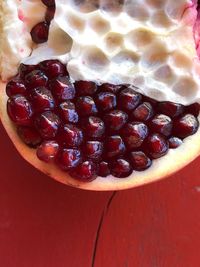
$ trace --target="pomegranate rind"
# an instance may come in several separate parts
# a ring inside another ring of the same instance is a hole
[[[100,191],[121,190],[136,187],[163,179],[181,169],[195,159],[200,153],[200,128],[197,133],[185,139],[180,147],[176,149],[170,149],[167,155],[159,159],[154,160],[152,166],[147,170],[140,172],[135,171],[127,178],[122,179],[109,176],[105,178],[99,177],[93,181],[88,183],[84,183],[76,180],[72,178],[65,172],[59,169],[56,165],[42,162],[37,158],[36,154],[36,150],[32,149],[28,147],[22,142],[17,134],[14,124],[10,120],[7,114],[6,109],[6,105],[8,97],[5,93],[5,83],[0,82],[0,115],[1,121],[7,133],[21,156],[28,162],[36,168],[47,175],[56,180],[64,184],[78,188],[87,190]]]

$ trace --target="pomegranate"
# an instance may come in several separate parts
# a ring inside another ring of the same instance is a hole
[[[197,1],[187,0],[176,3],[172,1],[147,1],[141,4],[134,1],[116,1],[115,5],[106,1],[71,1],[65,4],[60,0],[41,0],[34,4],[39,14],[37,19],[32,16],[29,5],[25,5],[25,0],[14,4],[14,0],[9,0],[0,8],[4,15],[2,34],[7,44],[2,46],[2,55],[0,67],[1,82],[0,87],[0,114],[2,122],[14,144],[23,157],[34,166],[62,183],[90,190],[116,190],[129,188],[163,178],[178,170],[190,162],[200,154],[200,131],[199,127],[200,99],[200,73],[199,48],[200,38],[197,20]],[[10,22],[10,13],[14,17],[21,36],[17,37]],[[10,33],[12,33],[16,48],[10,46]],[[28,13],[30,17],[29,21],[25,20]],[[8,5],[9,1],[13,3],[12,8]]]

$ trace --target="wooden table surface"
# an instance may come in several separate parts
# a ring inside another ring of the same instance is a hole
[[[200,267],[200,261],[200,159],[198,159],[185,169],[173,176],[160,182],[125,191],[115,192],[92,192],[71,188],[54,181],[34,169],[21,159],[0,125],[1,146],[0,155],[1,168],[0,181],[0,267],[7,267],[147,267]]]

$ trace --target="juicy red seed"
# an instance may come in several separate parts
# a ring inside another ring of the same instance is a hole
[[[126,124],[122,130],[122,135],[126,144],[127,145],[129,149],[137,148],[141,146],[145,138],[147,137],[148,133],[148,128],[144,123],[140,122],[131,122],[127,124]]]
[[[37,65],[28,65],[21,63],[19,67],[19,74],[21,79],[22,79],[29,73],[36,69],[37,69]]]
[[[97,173],[98,169],[96,164],[91,161],[84,161],[78,166],[70,172],[70,175],[74,178],[80,180],[82,182],[89,182],[93,180],[97,177]]]
[[[94,82],[88,81],[76,81],[75,84],[76,91],[77,95],[81,96],[85,96],[92,95],[95,93],[96,93],[97,89],[98,89],[96,84]]]
[[[170,148],[174,149],[180,146],[183,142],[182,140],[177,137],[171,137],[171,139],[170,137],[168,141],[169,143],[169,148]]]
[[[90,116],[90,117],[82,121],[82,126],[84,130],[86,136],[93,138],[101,138],[104,134],[105,130],[105,126],[104,122],[100,118],[92,116]]]
[[[20,125],[30,125],[31,123],[31,118],[33,114],[32,108],[30,103],[29,102],[24,96],[20,95],[16,95],[14,96],[9,98],[7,104],[7,111],[10,118],[15,124]]]
[[[42,1],[44,4],[45,5],[48,7],[56,5],[55,4],[55,0],[42,0]]]
[[[50,23],[53,18],[54,18],[55,12],[55,6],[50,6],[52,7],[48,7],[46,11],[45,17],[45,21],[48,23]]]
[[[67,122],[72,123],[77,123],[79,119],[78,114],[76,111],[74,103],[73,103],[69,101],[64,101],[66,102],[61,103],[58,108],[59,113],[62,118],[64,122],[69,123]]]
[[[169,146],[169,145],[164,136],[161,135],[156,133],[149,136],[148,137],[146,141],[145,148],[151,158],[154,159],[159,158],[163,156],[168,152]]]
[[[139,93],[137,93],[131,88],[127,88],[123,90],[122,90],[119,95],[119,104],[122,109],[129,111],[134,109],[138,106],[141,101],[142,97]]]
[[[83,151],[84,149],[84,155],[88,158],[92,160],[99,161],[101,158],[103,151],[103,143],[98,141],[87,141],[84,146]]]
[[[79,97],[76,102],[76,108],[80,116],[85,117],[83,116],[94,115],[98,112],[97,109],[96,105],[93,99],[89,96],[81,96],[83,97]]]
[[[107,157],[112,158],[110,157],[115,157],[121,155],[123,155],[125,153],[126,149],[125,145],[122,139],[119,135],[112,135],[114,136],[110,136],[106,139],[105,148],[105,153]]]
[[[16,77],[14,78],[10,81],[8,82],[6,86],[6,90],[7,96],[11,97],[12,96],[16,95],[17,94],[22,94],[22,95],[26,93],[26,87],[24,83],[19,77]]]
[[[107,128],[112,131],[117,131],[121,129],[124,126],[128,119],[128,115],[124,112],[120,110],[113,110],[106,114],[105,114],[104,118],[104,122],[105,122]]]
[[[83,135],[82,130],[75,126],[71,124],[66,124],[64,125],[63,125],[59,132],[58,139],[64,146],[69,147],[76,147],[80,146],[83,141]]]
[[[66,66],[59,61],[57,60],[46,60],[42,62],[39,65],[42,71],[51,79],[58,78],[56,77],[60,76],[68,75],[66,68]]]
[[[142,171],[148,169],[152,164],[152,162],[150,158],[148,157],[147,156],[144,152],[140,151],[134,151],[130,153],[130,161],[134,170],[138,171]]]
[[[123,85],[115,85],[107,83],[102,84],[99,88],[101,93],[102,92],[109,92],[115,94],[117,94],[123,87]]]
[[[51,90],[52,93],[57,100],[60,101],[70,100],[74,98],[75,96],[75,90],[74,86],[70,81],[68,77],[64,76],[62,77],[58,77],[57,79],[50,81],[49,86]]]
[[[34,109],[36,112],[40,112],[45,110],[54,109],[55,104],[54,101],[53,97],[50,91],[44,87],[37,87],[32,90],[30,94],[30,99]]]
[[[43,161],[48,163],[49,162],[53,161],[57,155],[59,150],[59,144],[55,141],[43,141],[43,142],[37,149],[36,153],[38,158]]]
[[[166,115],[160,114],[159,114],[155,116],[150,123],[150,127],[153,132],[161,133],[162,134],[166,136],[167,136],[171,135],[172,129],[172,122],[171,118]]]
[[[46,139],[51,139],[56,137],[60,124],[61,123],[59,117],[54,113],[50,111],[46,111],[37,116],[39,117],[37,117],[35,120],[35,126],[38,131],[43,138]]]
[[[151,104],[152,103],[146,102],[144,102],[138,106],[133,112],[132,115],[133,119],[141,121],[146,121],[150,119],[153,115],[154,113],[153,108]]]
[[[48,81],[48,78],[47,77],[42,71],[38,70],[34,70],[32,71],[25,76],[25,81],[27,85],[29,88],[33,88],[37,87],[46,86]]]
[[[67,149],[63,148],[59,153],[57,160],[58,164],[61,168],[61,169],[66,170],[66,171],[76,167],[81,163],[82,159],[80,151],[77,149]]]
[[[195,116],[191,114],[187,114],[183,116],[174,121],[173,130],[173,134],[178,137],[181,138],[185,138],[196,133],[198,129],[199,125],[197,118],[193,117]]]
[[[200,104],[196,103],[192,104],[186,107],[186,112],[187,114],[191,114],[195,116],[196,117],[198,117],[200,112]]]
[[[117,99],[115,95],[115,94],[108,92],[103,92],[99,93],[96,97],[96,102],[99,109],[99,110],[104,111],[108,111],[116,107],[117,103]]]
[[[183,114],[184,110],[184,106],[180,104],[166,101],[167,102],[160,102],[158,105],[158,109],[160,112],[161,113],[171,117],[172,118],[176,117],[182,114]]]
[[[98,176],[104,177],[108,177],[106,176],[110,175],[110,170],[108,162],[104,161],[103,161],[99,163],[98,174]]]
[[[27,145],[32,148],[34,148],[38,146],[42,141],[41,137],[37,131],[33,128],[24,126],[20,126],[17,128],[17,132],[22,141]]]
[[[41,23],[36,24],[32,29],[30,33],[31,33],[31,35],[33,42],[37,43],[35,44],[40,44],[46,42],[48,39],[49,30],[49,26],[48,23],[44,22],[39,22]]]
[[[130,164],[127,160],[120,158],[121,159],[116,159],[112,161],[110,165],[111,173],[114,176],[120,178],[125,178],[129,176],[132,172],[132,168]]]

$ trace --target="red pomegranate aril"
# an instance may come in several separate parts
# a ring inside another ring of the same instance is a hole
[[[47,77],[42,71],[38,70],[34,70],[32,71],[25,76],[25,80],[26,84],[28,87],[29,88],[33,88],[37,87],[46,86],[48,81],[48,78]]]
[[[81,162],[82,161],[81,152],[77,149],[69,149],[63,148],[59,153],[57,159],[57,163],[60,167],[63,170],[67,171],[78,166]]]
[[[82,130],[75,126],[76,125],[70,124],[64,124],[60,129],[58,136],[58,140],[67,148],[76,147],[80,146],[83,141],[83,134]]]
[[[172,122],[171,118],[166,115],[162,114],[157,114],[152,120],[149,125],[151,129],[152,132],[160,133],[164,135],[164,136],[168,136],[171,135],[172,129]]]
[[[181,138],[185,138],[196,133],[198,129],[199,125],[199,123],[197,119],[194,115],[190,114],[185,114],[185,115],[179,118],[174,121],[173,130],[173,134],[178,137]]]
[[[96,99],[96,103],[99,109],[100,110],[104,112],[107,111],[114,109],[117,105],[117,99],[115,95],[115,94],[108,92],[102,92],[98,94],[97,93]]]
[[[31,105],[27,99],[24,96],[20,95],[16,95],[9,98],[7,104],[7,112],[10,118],[15,124],[24,126],[29,125],[31,124],[31,120],[33,113],[33,111]]]
[[[148,153],[150,157],[150,158],[155,159],[159,158],[163,156],[168,152],[169,146],[168,142],[165,138],[165,137],[160,134],[156,133],[149,136],[148,137],[145,143],[145,147],[146,153]]]
[[[38,158],[43,161],[48,163],[53,161],[57,155],[59,150],[59,145],[56,141],[52,141],[50,140],[48,141],[44,141],[37,149],[36,153]]]
[[[98,88],[97,87],[96,83],[91,81],[76,81],[75,83],[75,87],[77,95],[80,96],[89,96],[95,94]]]
[[[74,98],[75,96],[75,89],[73,84],[72,84],[67,76],[61,76],[63,77],[58,77],[58,78],[49,82],[49,86],[51,90],[52,94],[53,94],[57,101],[61,101],[70,100]]]
[[[169,144],[169,148],[175,149],[176,148],[180,146],[183,142],[180,138],[176,137],[170,137],[168,140]]]
[[[7,83],[6,88],[6,92],[7,96],[9,96],[10,97],[15,95],[18,94],[24,95],[26,92],[26,87],[24,83],[19,77],[16,77],[14,78],[10,81]]]
[[[192,104],[186,107],[186,111],[185,109],[186,114],[191,114],[195,116],[196,117],[198,117],[200,113],[200,104],[196,103],[195,103],[193,104]]]
[[[103,137],[103,136],[105,132],[105,126],[104,122],[100,118],[92,116],[90,116],[90,117],[82,121],[82,126],[84,130],[85,135],[91,138],[99,138]]]
[[[108,162],[104,161],[103,161],[99,163],[98,172],[98,176],[104,177],[108,177],[106,176],[110,175],[110,170]]]
[[[121,129],[126,123],[128,120],[128,115],[124,112],[120,110],[114,110],[104,115],[104,121],[106,125],[107,129],[111,130],[112,131],[117,131]]]
[[[83,150],[84,152],[84,156],[85,156],[89,159],[96,161],[99,161],[100,160],[103,153],[103,149],[104,147],[102,142],[98,141],[87,141],[84,146]]]
[[[118,158],[120,159],[114,159],[110,164],[111,174],[116,177],[119,178],[125,178],[129,176],[132,172],[132,168],[129,162],[126,160],[122,158]]]
[[[37,44],[40,44],[46,42],[48,39],[49,30],[49,26],[48,23],[44,22],[39,22],[41,23],[36,24],[32,29],[30,33],[33,41],[34,42]]]
[[[121,137],[122,136],[117,135],[113,135],[106,138],[105,147],[105,156],[109,158],[118,156],[122,155],[126,152],[126,148],[124,143]]]
[[[129,149],[132,149],[140,147],[147,136],[149,131],[148,132],[148,128],[145,123],[139,122],[131,122],[127,124],[126,124],[122,130],[122,135],[125,142],[125,143]]]
[[[22,141],[27,145],[32,148],[36,148],[42,141],[41,137],[37,131],[33,128],[24,126],[18,126],[17,128],[17,132]]]
[[[152,106],[151,103],[147,102],[144,102],[137,107],[136,108],[133,112],[132,114],[132,118],[135,120],[142,121],[147,121],[154,115],[154,111]]]
[[[134,151],[130,153],[130,161],[134,170],[139,171],[143,171],[149,168],[152,164],[152,160],[148,157],[147,156],[143,151]]]
[[[61,103],[58,108],[59,113],[64,122],[69,123],[77,123],[79,119],[78,113],[77,113],[75,108],[75,104],[70,101],[66,101],[62,103]]]
[[[102,84],[99,88],[99,91],[102,92],[109,92],[115,94],[117,94],[123,87],[123,85],[115,85],[107,83]]]
[[[95,179],[96,179],[97,175],[97,171],[98,171],[97,165],[93,162],[88,160],[83,162],[70,172],[70,175],[74,178],[81,181],[82,182],[89,182]]]
[[[54,109],[55,105],[53,97],[50,90],[49,90],[44,87],[37,87],[32,90],[30,94],[30,99],[33,106],[35,112],[40,112],[46,110],[50,110]]]
[[[51,6],[47,8],[45,16],[45,20],[48,24],[49,23],[53,20],[55,13],[55,6]]]
[[[158,103],[158,108],[159,112],[166,115],[171,117],[172,118],[176,117],[182,114],[183,114],[184,110],[184,106],[180,104],[166,101],[167,102],[162,102]]]
[[[62,76],[67,75],[68,77],[68,73],[65,65],[63,64],[58,60],[46,60],[42,62],[39,65],[42,71],[46,74],[49,79],[53,79],[59,77],[57,76]]]
[[[55,0],[42,0],[43,4],[47,6],[48,7],[54,6],[55,4]]]
[[[32,71],[37,69],[37,65],[28,65],[21,63],[19,67],[19,74],[21,79],[25,79],[24,78],[28,73],[32,72]]]
[[[137,93],[132,89],[134,88],[128,87],[120,92],[118,99],[120,107],[124,110],[130,111],[134,109],[138,106],[141,101],[142,97],[139,93]]]
[[[88,96],[81,96],[83,97],[79,97],[76,102],[76,108],[79,114],[79,116],[85,117],[86,116],[93,115],[97,114],[98,111],[95,103],[92,97]]]
[[[50,111],[46,111],[37,116],[37,117],[35,120],[35,126],[37,130],[44,139],[52,139],[56,137],[61,122],[58,116],[54,113]]]

